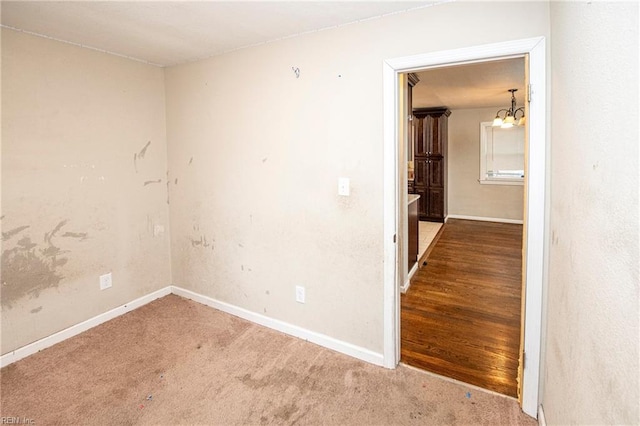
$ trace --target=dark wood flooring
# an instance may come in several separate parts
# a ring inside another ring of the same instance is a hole
[[[401,298],[401,361],[410,365],[513,397],[517,397],[517,378],[520,338],[522,254],[522,225],[460,220],[449,220],[443,227],[440,237],[426,259],[428,264],[414,274],[409,290]]]

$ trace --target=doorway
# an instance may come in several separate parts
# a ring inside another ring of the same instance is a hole
[[[406,170],[398,160],[398,82],[400,73],[424,69],[507,58],[529,54],[528,70],[532,96],[528,116],[529,128],[527,154],[528,173],[525,188],[527,210],[525,211],[524,266],[525,287],[524,302],[524,356],[525,366],[522,376],[521,405],[525,413],[537,418],[542,314],[542,290],[544,271],[545,247],[548,241],[546,174],[546,132],[545,128],[546,88],[545,41],[544,37],[533,38],[386,60],[383,65],[384,91],[384,323],[384,366],[394,369],[400,359],[399,324],[399,285],[397,271],[399,258],[397,236],[401,229],[402,217],[406,215],[405,207],[400,202],[400,187],[406,186]]]
[[[406,86],[413,105],[404,107],[409,118],[407,137],[402,139],[407,145],[408,192],[418,196],[420,219],[418,240],[423,238],[423,226],[439,226],[447,219],[427,257],[421,261],[401,299],[401,362],[428,371],[517,398],[521,347],[522,252],[524,199],[525,93],[525,56],[416,71],[412,73],[414,83]],[[518,118],[515,124],[493,125],[498,110],[500,115]]]

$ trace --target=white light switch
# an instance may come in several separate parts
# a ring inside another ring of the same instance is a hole
[[[350,182],[349,178],[340,177],[338,181],[338,194],[344,196],[349,196],[350,194]]]

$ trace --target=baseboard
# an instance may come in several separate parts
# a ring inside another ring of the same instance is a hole
[[[538,410],[538,422],[539,426],[546,426],[547,424],[546,419],[544,413],[542,404],[540,404]]]
[[[0,367],[4,367],[79,334],[105,322],[145,305],[154,300],[163,297],[172,293],[177,295],[203,304],[249,321],[319,345],[330,349],[376,365],[383,366],[383,358],[382,354],[318,333],[229,304],[176,286],[168,286],[120,306],[56,333],[0,356]]]
[[[168,286],[103,313],[87,320],[17,349],[0,356],[0,367],[4,367],[24,358],[79,334],[105,322],[115,318],[149,303],[154,300],[167,295],[171,294],[171,287]]]
[[[262,315],[231,304],[214,299],[182,288],[177,286],[172,286],[170,291],[174,294],[189,299],[252,322],[319,345],[324,347],[370,363],[381,366],[383,365],[383,355],[372,351],[298,326]]]
[[[408,274],[406,282],[400,287],[401,292],[404,293],[409,289],[411,283],[411,279],[415,273],[416,273],[419,268],[419,262],[416,262],[411,269]]]
[[[504,218],[484,217],[477,216],[461,215],[457,215],[451,214],[447,216],[447,220],[450,219],[460,219],[480,221],[496,222],[503,223],[519,224],[523,224],[523,220],[511,219]]]

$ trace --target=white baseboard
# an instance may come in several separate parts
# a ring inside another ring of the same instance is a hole
[[[235,306],[176,286],[168,286],[101,314],[49,336],[5,354],[0,357],[0,367],[4,367],[90,329],[105,322],[138,308],[154,300],[173,293],[177,295],[200,303],[252,322],[319,345],[327,348],[353,357],[377,365],[383,366],[383,358],[382,354],[312,331]]]
[[[546,419],[544,413],[542,404],[540,404],[538,408],[538,422],[539,426],[546,426],[547,424]]]
[[[217,300],[176,286],[172,286],[172,293],[185,298],[190,299],[203,304],[249,321],[319,345],[324,347],[373,364],[383,366],[383,355],[361,347],[282,321],[265,316],[228,303]]]
[[[519,224],[523,224],[523,220],[511,219],[504,218],[484,217],[477,216],[459,215],[449,214],[446,219],[460,219],[480,221],[496,222],[503,223]]]
[[[154,300],[167,295],[171,293],[171,287],[168,286],[103,313],[87,320],[29,344],[7,353],[0,357],[0,367],[4,367],[28,356],[38,352],[79,334],[105,322],[138,308]]]
[[[413,276],[417,271],[419,266],[419,262],[416,262],[408,274],[406,282],[402,285],[400,289],[402,293],[406,293],[410,286],[411,279]]]

